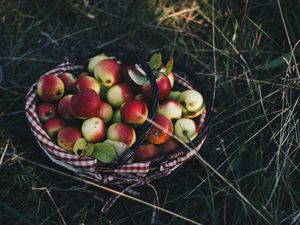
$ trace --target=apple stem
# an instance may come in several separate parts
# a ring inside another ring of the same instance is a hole
[[[183,132],[182,132],[184,136],[188,139],[189,143],[191,143],[191,140],[188,135],[188,131],[187,130],[183,130]]]
[[[186,136],[188,135],[188,131],[186,130],[185,129],[182,133]]]
[[[56,96],[61,96],[63,94],[62,91],[58,91],[56,94]]]
[[[49,111],[45,113],[46,117],[50,117],[52,115],[52,111]]]

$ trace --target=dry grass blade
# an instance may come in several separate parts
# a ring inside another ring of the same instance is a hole
[[[176,136],[169,132],[161,126],[155,122],[147,118],[147,121],[152,124],[152,125],[157,127],[167,133],[171,136],[186,148],[190,150],[191,151],[195,151],[196,153],[196,158],[214,174],[229,186],[232,190],[236,192],[240,198],[256,212],[266,223],[272,225],[272,224],[256,207],[230,182],[222,175],[212,166],[202,157],[196,151],[190,147],[180,139]]]
[[[295,56],[294,49],[292,45],[290,37],[288,31],[284,17],[282,10],[282,9],[281,5],[280,0],[277,0],[278,7],[279,9],[280,15],[284,28],[288,42],[291,52],[293,61],[294,64],[297,65],[297,61]],[[300,79],[300,75],[298,67],[295,68],[299,79]]]
[[[151,208],[122,198],[131,215],[118,203],[113,209],[120,208],[124,210],[111,210],[108,216],[99,216],[99,201],[91,199],[92,189],[83,191],[82,182],[57,175],[57,171],[47,170],[7,155],[22,157],[40,164],[49,160],[41,151],[29,130],[24,112],[24,97],[29,88],[43,72],[62,62],[65,56],[83,55],[91,49],[110,44],[133,48],[141,52],[151,53],[160,52],[167,57],[173,56],[175,64],[185,66],[194,71],[204,85],[207,80],[214,81],[214,109],[216,113],[210,125],[208,135],[198,160],[191,160],[165,179],[159,179],[153,182],[164,201],[163,206],[195,222],[200,221],[204,224],[218,224],[235,225],[239,224],[260,225],[267,224],[263,216],[273,224],[282,225],[300,225],[299,186],[300,163],[299,152],[300,146],[299,107],[300,79],[299,70],[300,24],[299,20],[300,2],[296,0],[256,1],[208,1],[204,0],[162,1],[80,1],[62,0],[45,2],[36,0],[30,1],[9,0],[0,2],[1,37],[0,46],[0,109],[0,223],[13,224],[65,224],[45,191],[41,198],[31,187],[46,187],[57,205],[66,224],[144,224]],[[161,212],[157,224],[189,223],[171,214]],[[78,189],[69,188],[80,185]]]
[[[79,181],[83,182],[94,187],[98,188],[113,194],[122,196],[123,197],[134,201],[150,207],[155,208],[160,211],[176,217],[192,224],[201,225],[201,223],[195,221],[178,214],[166,209],[160,207],[150,203],[134,197],[126,194],[104,186],[88,180],[69,174],[49,167],[33,161],[17,155],[15,154],[9,154],[7,153],[5,154],[11,157],[14,157],[15,160],[19,160],[25,162],[26,162],[44,169],[73,179]]]
[[[65,225],[67,224],[64,219],[55,201],[47,188],[43,187],[45,188],[38,188],[32,187],[32,190],[43,191],[45,191],[49,197],[56,209],[58,214],[59,214],[59,215],[61,219],[63,224]],[[17,158],[19,158],[18,156]]]
[[[2,153],[0,160],[0,168],[3,161],[5,155],[9,145],[9,143],[6,143],[6,144]]]

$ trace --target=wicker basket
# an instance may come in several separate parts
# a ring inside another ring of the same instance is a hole
[[[191,89],[195,89],[201,92],[205,100],[205,109],[199,118],[198,125],[199,132],[197,137],[189,144],[190,149],[183,145],[171,153],[163,156],[153,161],[143,162],[128,164],[123,163],[129,159],[143,142],[152,124],[147,123],[143,124],[139,130],[136,142],[120,157],[117,163],[111,164],[104,166],[98,163],[96,159],[90,158],[83,158],[66,151],[55,144],[43,129],[36,113],[36,106],[38,99],[36,89],[37,83],[33,84],[26,97],[25,111],[29,124],[31,130],[41,148],[50,159],[55,163],[69,170],[74,172],[80,176],[98,183],[113,186],[123,185],[123,192],[128,192],[134,187],[146,185],[153,187],[149,182],[168,175],[178,167],[193,157],[201,147],[206,137],[208,128],[211,108],[211,94],[206,89],[203,81],[198,79],[193,73],[175,62],[174,66],[175,78],[175,88],[179,90]],[[64,62],[45,74],[53,74],[58,75],[64,72],[74,72],[83,71],[87,65],[88,59],[95,55],[102,53],[113,56],[122,61],[137,64],[145,71],[152,85],[153,93],[157,93],[157,88],[154,75],[146,63],[146,56],[142,57],[131,50],[119,47],[106,47],[92,50],[89,54],[82,57],[77,57],[70,60],[67,57]],[[156,113],[158,104],[158,96],[154,95],[149,112],[149,119],[153,119]],[[119,196],[114,196],[103,207],[102,212],[106,212]]]

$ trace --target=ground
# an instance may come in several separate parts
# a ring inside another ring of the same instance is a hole
[[[300,132],[299,118],[300,75],[298,66],[299,54],[300,19],[299,15],[300,1],[257,1],[253,0],[237,1],[214,1],[200,0],[168,1],[156,0],[136,1],[132,0],[92,1],[86,0],[78,1],[64,0],[46,1],[3,0],[0,4],[1,31],[0,46],[0,224],[147,224],[151,215],[151,207],[121,197],[106,216],[100,213],[102,202],[94,198],[92,194],[84,190],[84,183],[57,173],[57,171],[67,172],[49,161],[39,147],[29,129],[24,112],[25,96],[30,87],[42,74],[63,61],[64,56],[85,55],[90,49],[111,44],[131,47],[140,52],[161,52],[167,55],[173,54],[175,61],[184,63],[195,70],[197,75],[213,91],[215,115],[211,122],[206,142],[197,156],[166,178],[153,182],[157,189],[162,207],[200,224],[291,224],[300,224],[299,161]],[[161,211],[156,224],[191,224],[185,220]],[[145,189],[140,189],[144,194],[141,199],[151,202],[151,193]],[[19,160],[18,155],[30,161]],[[55,169],[50,170],[40,165]]]

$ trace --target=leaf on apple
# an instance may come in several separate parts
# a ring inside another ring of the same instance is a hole
[[[174,61],[173,57],[171,57],[168,61],[166,66],[166,70],[165,74],[168,75],[171,73],[173,67]]]
[[[153,54],[150,60],[149,64],[150,68],[154,70],[155,69],[159,69],[162,63],[162,57],[161,53],[156,53],[154,54]]]
[[[88,143],[86,150],[83,156],[86,157],[90,157],[92,154],[94,150],[94,144],[90,143]]]
[[[138,74],[137,74],[133,71],[129,69],[128,68],[128,73],[130,77],[137,85],[141,85],[145,84],[148,80],[148,78],[146,76],[142,76]]]
[[[94,150],[91,156],[100,161],[101,162],[106,163],[110,163],[116,159],[117,157],[116,152],[114,148],[115,147],[113,147],[107,143],[96,143],[94,146]]]
[[[116,152],[117,156],[121,156],[128,148],[128,145],[124,144],[126,143],[111,140],[109,139],[105,140],[104,143],[110,144],[112,146],[113,146]]]

